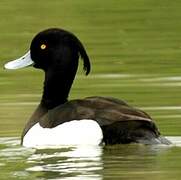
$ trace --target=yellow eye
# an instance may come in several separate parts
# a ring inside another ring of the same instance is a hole
[[[39,47],[43,50],[46,49],[46,45],[44,44],[43,44]]]

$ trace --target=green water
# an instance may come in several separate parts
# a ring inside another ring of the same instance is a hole
[[[94,95],[112,96],[123,99],[132,105],[144,110],[153,117],[163,135],[174,136],[173,141],[176,146],[170,147],[156,147],[129,145],[109,147],[92,147],[86,148],[87,153],[83,158],[81,153],[77,154],[76,148],[67,147],[54,150],[38,150],[26,149],[18,145],[20,135],[25,123],[37,105],[41,97],[43,75],[41,71],[36,71],[32,68],[23,69],[15,71],[8,71],[0,68],[0,168],[1,172],[0,179],[99,179],[180,179],[180,155],[181,151],[180,147],[181,123],[181,103],[180,98],[181,70],[181,1],[177,0],[172,1],[168,0],[92,0],[61,0],[35,0],[28,1],[18,0],[9,1],[0,0],[0,66],[6,62],[22,55],[28,50],[32,38],[38,31],[51,27],[60,27],[73,32],[79,37],[85,46],[92,62],[92,72],[87,78],[83,74],[81,61],[78,75],[71,90],[70,99]]]
[[[98,146],[61,147],[56,149],[27,149],[19,146],[19,138],[0,138],[0,166],[1,172],[0,179],[65,179],[86,180],[121,179],[142,179],[149,180],[154,179],[158,180],[173,179],[180,179],[181,172],[180,171],[181,166],[180,159],[181,137],[169,137],[177,146],[148,146],[131,144],[133,145],[120,145],[104,147]]]

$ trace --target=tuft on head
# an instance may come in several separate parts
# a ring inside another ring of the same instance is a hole
[[[85,75],[88,75],[91,69],[91,67],[90,63],[89,58],[84,48],[83,47],[82,45],[82,47],[83,49],[80,49],[80,54],[83,61],[83,69],[85,73]]]
[[[79,38],[78,40],[76,37],[77,41],[78,50],[83,61],[83,69],[85,73],[86,76],[90,73],[91,67],[90,61],[86,51],[84,47],[80,41],[79,42]]]
[[[88,75],[90,73],[91,67],[90,61],[86,51],[84,47],[78,38],[74,36],[76,44],[78,48],[79,53],[80,53],[81,58],[83,61],[83,69],[85,73],[85,75]]]

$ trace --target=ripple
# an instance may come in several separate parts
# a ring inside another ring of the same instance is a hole
[[[172,118],[181,118],[181,115],[179,114],[174,115],[176,114],[172,115],[155,115],[156,118],[164,119],[167,118],[165,119]]]
[[[141,75],[131,74],[110,74],[112,73],[108,74],[107,73],[105,74],[94,74],[88,77],[90,79],[112,79],[123,78],[138,77]],[[78,78],[84,78],[82,79],[86,78],[88,78],[82,75],[78,75]]]
[[[153,82],[168,81],[181,81],[181,76],[172,76],[168,77],[163,77],[149,78],[140,79],[141,81],[148,82]]]
[[[33,106],[38,104],[38,102],[7,102],[9,103],[3,102],[5,103],[0,103],[0,106],[18,106],[16,105],[21,106]]]
[[[11,145],[11,146],[15,146],[20,144],[20,139],[17,137],[1,137],[0,140],[0,144]]]
[[[172,142],[173,144],[173,145],[181,147],[181,136],[167,136],[166,138]]]
[[[181,106],[155,106],[151,107],[152,106],[148,107],[138,107],[145,110],[155,110],[153,111],[158,110],[181,110]]]

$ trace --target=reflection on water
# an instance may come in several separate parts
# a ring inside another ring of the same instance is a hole
[[[68,179],[74,177],[74,179],[93,179],[97,180],[102,179],[101,171],[103,167],[101,158],[102,156],[102,150],[103,150],[101,146],[96,146],[64,147],[59,147],[52,149],[51,148],[47,149],[30,149],[19,146],[20,141],[16,138],[0,138],[0,169],[6,174],[1,174],[0,179],[6,176],[10,178],[17,177],[15,178],[21,177],[32,178],[36,177],[46,179],[58,178],[65,177],[62,179]]]
[[[174,144],[170,146],[152,146],[138,145],[134,144],[130,145],[100,146],[63,147],[35,149],[26,148],[19,146],[19,138],[0,138],[0,168],[1,170],[0,179],[89,179],[93,180],[110,179],[137,179],[141,178],[146,179],[179,179],[181,164],[180,158],[181,148],[181,137],[168,137]]]
[[[62,147],[59,149],[50,149],[46,150],[44,149],[36,150],[36,152],[27,159],[27,162],[33,164],[33,166],[26,169],[28,171],[39,172],[39,171],[47,173],[52,172],[50,173],[55,175],[55,177],[60,176],[67,177],[66,179],[73,176],[75,178],[80,179],[80,178],[84,179],[85,177],[89,179],[101,179],[101,175],[95,172],[102,170],[102,162],[101,158],[102,152],[102,147],[96,146],[81,146],[79,147],[74,147],[70,148]]]

